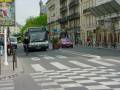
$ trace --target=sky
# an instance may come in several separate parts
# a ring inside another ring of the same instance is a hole
[[[41,0],[16,0],[16,20],[19,24],[24,25],[27,18],[29,18],[31,16],[38,16],[39,14],[40,9],[39,8],[39,1]],[[44,4],[47,0],[43,0]]]

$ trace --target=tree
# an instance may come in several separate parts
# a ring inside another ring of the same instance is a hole
[[[26,21],[26,23],[22,28],[20,33],[21,35],[22,38],[23,36],[26,31],[28,27],[36,27],[47,26],[47,15],[45,14],[43,15],[42,15],[34,17],[29,17]]]

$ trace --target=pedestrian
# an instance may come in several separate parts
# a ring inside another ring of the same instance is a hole
[[[93,39],[93,47],[97,46],[96,45],[96,41],[94,37]]]
[[[0,53],[1,57],[3,54],[3,50],[4,42],[3,38],[0,38]]]
[[[23,41],[24,50],[25,52],[27,48],[28,49],[29,44],[30,42],[28,37],[26,36]],[[26,46],[27,46],[28,47],[26,47]]]
[[[87,37],[87,45],[90,46],[91,44],[91,42],[90,37]]]

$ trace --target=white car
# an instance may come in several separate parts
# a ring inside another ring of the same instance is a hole
[[[17,39],[16,37],[10,37],[10,41],[12,45],[16,50],[18,46],[16,45],[18,44]]]

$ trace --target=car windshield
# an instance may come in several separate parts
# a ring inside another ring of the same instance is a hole
[[[39,42],[44,40],[45,38],[45,33],[47,32],[32,32],[30,36],[31,42]]]
[[[17,42],[17,39],[15,38],[10,38],[10,41],[13,42]]]

